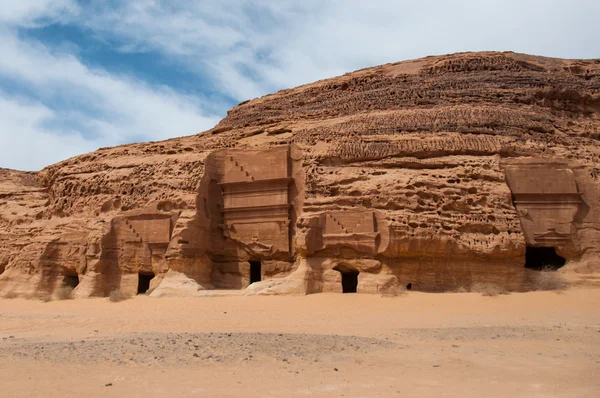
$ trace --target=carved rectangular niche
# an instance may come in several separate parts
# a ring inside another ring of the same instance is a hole
[[[288,164],[289,156],[289,147],[284,147],[266,151],[232,152],[226,159],[224,178],[220,184],[223,196],[223,222],[221,226],[225,236],[244,243],[249,250],[257,254],[268,255],[278,252],[290,253],[290,217],[289,186],[292,181]]]
[[[377,250],[376,243],[376,239],[378,235],[376,221],[374,211],[349,211],[329,212],[325,214],[325,230],[323,235],[325,246],[345,246],[354,248],[360,251],[365,251],[375,253]]]
[[[169,215],[169,218],[130,219],[129,222],[134,230],[144,242],[151,244],[168,244],[170,240],[171,230],[171,219]]]
[[[578,191],[574,175],[566,164],[529,161],[523,164],[513,164],[505,165],[505,171],[508,185],[512,193],[514,201],[527,243],[538,246],[559,247],[571,241],[571,228],[574,217],[578,210],[581,203],[581,195]]]

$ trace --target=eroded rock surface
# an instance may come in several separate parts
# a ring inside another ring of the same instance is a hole
[[[591,284],[597,280],[600,269],[600,60],[561,60],[510,53],[465,53],[383,65],[273,94],[238,105],[212,130],[193,136],[158,142],[106,148],[53,165],[35,174],[0,169],[0,293],[15,295],[51,294],[64,285],[74,286],[76,296],[105,295],[117,289],[133,294],[155,288],[153,295],[200,295],[211,289],[247,289],[246,294],[297,294],[350,291],[377,293],[404,286],[423,291],[446,291],[486,281],[517,291],[533,289],[533,270],[551,266]]]

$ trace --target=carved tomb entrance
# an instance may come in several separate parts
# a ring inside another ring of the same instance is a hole
[[[154,278],[155,274],[151,272],[140,272],[138,275],[138,283],[137,294],[142,294],[146,293],[149,289],[150,285],[150,281]]]
[[[583,202],[574,174],[567,163],[560,161],[548,159],[528,159],[524,161],[507,161],[504,165],[507,182],[512,194],[513,202],[519,218],[526,243],[525,268],[536,271],[549,270],[556,270],[565,265],[566,259],[557,254],[556,249],[562,250],[573,243],[572,229],[574,220]]]
[[[213,268],[212,283],[216,288],[245,288],[250,284],[272,277],[272,273],[263,272],[262,262],[276,260],[290,260],[292,234],[291,224],[293,208],[290,198],[293,181],[289,145],[265,150],[228,150],[215,159],[221,162],[221,175],[218,180],[210,180],[206,214],[211,214],[211,229],[221,229],[224,239],[215,237],[214,262],[217,266]]]
[[[525,267],[532,270],[556,270],[565,265],[566,261],[565,259],[557,254],[555,247],[540,247],[526,246],[526,260]]]
[[[73,289],[78,286],[79,282],[79,277],[77,273],[68,273],[70,274],[65,274],[62,283],[63,286],[67,286],[73,288]]]
[[[250,284],[251,284],[255,282],[259,282],[262,280],[261,263],[260,261],[249,261],[250,265]]]
[[[357,293],[358,277],[359,271],[355,270],[342,266],[337,266],[332,269],[340,272],[342,279],[342,293]]]

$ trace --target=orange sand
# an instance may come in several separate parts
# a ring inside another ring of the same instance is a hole
[[[472,293],[456,294],[428,294],[412,292],[394,299],[365,295],[318,294],[302,297],[224,297],[152,299],[144,296],[113,304],[106,299],[86,299],[48,302],[0,299],[0,396],[5,397],[123,397],[253,396],[262,397],[324,396],[331,397],[449,396],[528,397],[600,397],[600,290],[573,289],[563,293],[539,292],[487,297]]]

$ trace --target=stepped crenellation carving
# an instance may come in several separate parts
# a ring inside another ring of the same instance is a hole
[[[246,170],[244,168],[233,156],[229,156],[229,160],[233,166],[233,171],[231,170],[227,173],[226,178],[227,181],[254,181],[254,177]]]

